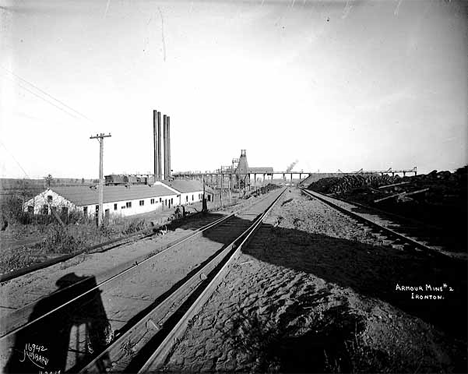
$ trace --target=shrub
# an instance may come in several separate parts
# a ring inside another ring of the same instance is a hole
[[[82,248],[86,244],[83,240],[74,236],[67,227],[63,227],[59,225],[49,225],[46,231],[46,236],[44,240],[40,243],[35,245],[41,249],[51,253],[66,253],[64,254],[72,253]]]
[[[117,230],[111,226],[105,225],[100,226],[102,227],[97,228],[98,231],[100,236],[104,236],[105,238],[109,239],[117,235],[118,235],[118,230]]]
[[[22,210],[22,201],[20,198],[13,196],[8,196],[2,203],[1,209],[2,211],[2,220],[5,221],[14,223],[15,222],[20,222],[23,217],[24,213]]]
[[[146,224],[145,220],[140,219],[136,219],[125,223],[122,232],[123,235],[128,235],[142,230],[146,228]]]

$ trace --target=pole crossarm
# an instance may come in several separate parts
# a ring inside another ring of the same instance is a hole
[[[100,141],[104,138],[108,137],[112,137],[111,136],[110,132],[109,134],[99,133],[101,134],[96,134],[95,136],[91,136],[90,139],[98,139]]]

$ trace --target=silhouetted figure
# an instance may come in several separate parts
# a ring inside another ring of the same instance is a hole
[[[101,299],[101,291],[95,289],[84,296],[62,308],[58,312],[54,312],[16,334],[14,347],[4,372],[9,373],[64,373],[66,368],[77,367],[88,360],[92,355],[101,351],[112,340],[112,332]],[[58,290],[38,302],[28,320],[33,321],[83,293],[96,287],[96,277],[80,277],[72,272],[59,279],[56,283]],[[100,363],[100,371],[104,370],[108,363],[108,358],[103,358]]]

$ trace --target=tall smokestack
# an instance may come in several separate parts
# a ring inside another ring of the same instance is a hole
[[[163,115],[163,143],[164,151],[163,149],[164,155],[164,175],[163,179],[166,180],[168,175],[167,170],[167,163],[168,165],[167,156],[167,131],[167,116],[165,115]]]
[[[157,176],[157,180],[161,180],[162,176],[162,172],[161,143],[161,112],[157,112],[157,134],[158,132],[157,139],[157,172],[158,170]]]
[[[170,126],[170,116],[167,116],[167,120],[166,118],[167,124],[167,135],[166,139],[167,143],[167,175],[169,179],[171,176],[171,145]]]
[[[159,112],[155,110],[153,110],[153,125],[154,147],[154,177],[156,181],[158,179],[159,171],[159,158],[158,158],[160,142],[158,141],[159,137],[159,133],[158,129],[159,125],[158,118],[160,118],[159,116]]]

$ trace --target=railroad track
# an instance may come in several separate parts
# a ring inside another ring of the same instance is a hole
[[[204,215],[198,212],[198,219],[190,224],[190,229],[193,233],[181,236],[168,242],[160,236],[161,232],[166,234],[168,230],[175,230],[180,223],[179,221],[171,222],[160,226],[156,226],[146,230],[81,250],[72,254],[61,256],[50,261],[25,268],[0,276],[0,286],[4,286],[8,282],[42,270],[53,272],[57,269],[51,267],[58,264],[66,269],[75,258],[80,262],[79,255],[96,255],[141,241],[157,239],[158,243],[163,242],[148,253],[135,257],[131,255],[131,260],[128,260],[117,266],[114,265],[96,268],[99,273],[96,277],[96,282],[100,284],[104,283],[110,278],[116,276],[134,266],[142,263],[150,257],[159,253],[179,243],[201,234],[223,220],[223,215],[229,215],[229,212],[217,212],[213,214]],[[31,313],[31,309],[40,299],[52,293],[56,296],[60,293],[69,292],[69,288],[73,286],[80,287],[79,283],[87,279],[83,279],[67,288],[56,290],[53,284],[45,284],[33,288],[32,293],[27,289],[27,297],[22,299],[18,302],[14,301],[7,306],[3,302],[0,306],[0,337],[17,326],[12,326],[12,321],[23,319]],[[242,211],[243,206],[231,211],[230,216]],[[2,295],[7,297],[15,293],[2,290]],[[5,322],[6,314],[9,320]]]
[[[67,299],[67,294],[81,295],[80,291],[85,287],[87,291],[91,292],[93,288],[103,287],[134,270],[135,267],[143,265],[152,258],[156,257],[165,251],[175,247],[179,244],[203,234],[203,232],[233,216],[235,213],[214,220],[211,218],[206,221],[202,219],[201,226],[192,233],[181,237],[166,244],[159,246],[153,251],[146,255],[141,256],[108,269],[101,269],[103,272],[95,277],[81,277],[81,279],[72,279],[65,285],[53,292],[52,297],[56,299]],[[4,316],[0,320],[0,338],[13,333],[27,323],[24,322],[32,313],[36,305],[46,298],[50,298],[51,289],[45,286],[39,291],[42,295],[27,303],[18,307],[13,307],[13,311]],[[103,250],[99,250],[91,253],[94,254],[103,252],[110,249],[106,246]],[[145,235],[135,239],[142,240],[154,235]],[[74,254],[62,262],[72,259],[78,255]],[[92,281],[92,286],[87,285]],[[45,269],[42,267],[36,270]],[[49,263],[46,267],[51,267]],[[126,242],[128,245],[128,238]]]
[[[14,270],[10,272],[0,275],[0,283],[6,282],[8,281],[36,271],[50,267],[59,263],[63,263],[80,255],[86,253],[100,253],[123,246],[136,240],[140,240],[154,236],[161,230],[168,226],[179,223],[178,222],[169,220],[168,222],[164,223],[121,237],[81,249],[72,253],[63,255],[53,258],[47,259],[39,263],[36,263],[23,268]],[[202,213],[195,213],[196,216]]]
[[[13,372],[44,371],[101,372],[107,370],[114,372],[131,372],[144,371],[154,367],[162,361],[176,339],[184,330],[191,316],[202,306],[239,252],[260,224],[265,216],[282,195],[285,190],[276,190],[245,210],[226,216],[160,252],[119,272],[98,284],[94,277],[74,277],[64,280],[63,290],[29,305],[16,313],[16,317],[10,317],[0,337],[0,346],[3,362],[8,362],[5,371]],[[10,351],[6,358],[3,353]]]
[[[303,193],[308,196],[314,198],[356,220],[362,225],[370,227],[380,235],[384,243],[388,244],[395,248],[412,251],[422,251],[428,255],[453,258],[458,259],[468,259],[466,253],[461,253],[453,250],[450,245],[450,241],[444,240],[443,234],[439,232],[437,228],[425,225],[414,220],[398,216],[358,204],[351,203],[343,200],[330,197],[310,190],[302,189]]]

